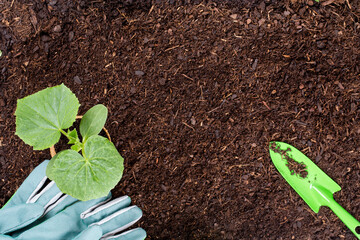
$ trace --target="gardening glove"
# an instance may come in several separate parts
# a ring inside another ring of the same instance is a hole
[[[0,239],[49,239],[47,226],[51,229],[61,230],[61,226],[56,221],[52,220],[53,226],[48,224],[47,221],[54,218],[61,210],[63,214],[69,213],[76,218],[67,222],[68,226],[74,225],[76,230],[70,228],[70,235],[79,235],[77,239],[99,239],[97,238],[89,238],[87,234],[94,236],[99,234],[100,230],[105,231],[109,236],[114,233],[106,232],[107,227],[112,224],[119,224],[115,221],[121,216],[126,217],[119,223],[128,223],[124,225],[117,225],[118,228],[116,232],[123,230],[133,224],[135,219],[141,218],[141,210],[134,206],[115,215],[111,216],[97,224],[91,214],[86,216],[79,216],[72,213],[77,212],[85,208],[93,206],[93,210],[97,210],[93,215],[98,218],[98,212],[105,216],[103,212],[108,213],[117,206],[119,211],[121,206],[128,206],[130,203],[130,197],[124,197],[120,200],[113,200],[111,204],[104,204],[105,199],[107,202],[111,194],[104,198],[83,202],[64,194],[59,190],[54,182],[50,182],[45,173],[47,165],[49,161],[46,160],[33,170],[17,191],[4,207],[0,211]],[[142,229],[138,228],[123,233],[111,239],[144,239],[147,233]],[[54,235],[50,239],[71,239],[70,237],[61,237],[65,235],[63,230],[62,236],[58,238]],[[131,213],[135,213],[132,218],[126,219]],[[94,207],[92,203],[100,203]],[[75,232],[80,231],[79,225],[84,232]],[[61,217],[56,217],[63,223]],[[44,235],[40,238],[34,236]],[[85,228],[87,223],[90,228]]]
[[[146,232],[141,228],[137,228],[123,232],[125,230],[138,221],[142,215],[142,211],[136,206],[129,206],[131,201],[129,197],[125,196],[112,200],[108,196],[103,198],[87,201],[78,201],[52,217],[12,238],[7,238],[4,235],[4,239],[35,240],[65,240],[69,239],[80,240],[103,240],[107,239],[126,240],[143,240],[146,236]]]
[[[47,165],[49,161],[46,160],[33,170],[29,176],[25,180],[20,187],[4,207],[0,211],[0,234],[14,233],[14,232],[23,230],[50,218],[68,206],[78,201],[78,200],[68,195],[63,194],[58,188],[55,183],[47,178],[45,174]]]

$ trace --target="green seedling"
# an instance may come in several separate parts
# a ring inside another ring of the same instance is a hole
[[[100,104],[93,107],[87,111],[81,119],[79,128],[81,137],[73,126],[77,115],[80,104],[76,96],[63,84],[57,86],[48,88],[26,97],[18,100],[15,113],[16,117],[16,134],[27,144],[33,147],[34,150],[43,150],[49,148],[58,142],[62,134],[68,138],[71,149],[67,149],[59,152],[51,159],[46,170],[46,174],[48,178],[54,181],[62,192],[80,200],[85,201],[101,197],[106,196],[113,187],[120,181],[123,171],[123,159],[113,144],[106,138],[99,135],[106,122],[108,110],[105,106]]]

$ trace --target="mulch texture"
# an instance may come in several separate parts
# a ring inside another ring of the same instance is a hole
[[[276,140],[287,142],[301,150],[343,188],[333,197],[356,218],[360,219],[360,38],[360,1],[323,1],[319,3],[311,1],[192,1],[66,1],[62,0],[28,1],[5,0],[0,5],[0,110],[0,206],[4,205],[31,171],[45,159],[51,158],[48,151],[34,151],[15,135],[15,113],[17,99],[48,87],[64,83],[76,94],[81,104],[80,115],[99,102],[109,108],[109,118],[106,124],[114,143],[125,160],[124,176],[113,192],[114,196],[129,195],[134,203],[143,210],[144,216],[138,225],[146,229],[149,239],[356,239],[342,222],[325,206],[316,215],[277,172],[269,156],[269,141]]]

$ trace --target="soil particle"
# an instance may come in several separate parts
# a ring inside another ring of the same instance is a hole
[[[74,82],[78,84],[82,84],[82,82],[79,76],[75,76],[74,78]]]
[[[54,32],[57,33],[61,32],[62,28],[61,29],[61,25],[56,25],[53,29]]]
[[[50,36],[46,34],[45,34],[41,36],[41,41],[46,42],[48,42],[52,40]]]
[[[135,70],[135,75],[139,76],[143,76],[145,73],[143,71],[137,70],[136,72]]]
[[[69,32],[68,41],[71,42],[73,40],[74,36],[74,32],[72,31]]]

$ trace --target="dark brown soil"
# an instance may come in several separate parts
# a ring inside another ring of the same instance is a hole
[[[148,239],[355,239],[352,234],[336,216],[324,206],[316,215],[277,172],[269,157],[268,146],[271,140],[285,141],[301,150],[342,187],[341,191],[335,194],[334,198],[356,218],[360,220],[360,106],[360,1],[324,1],[320,4],[309,0],[304,2],[263,0],[217,2],[183,1],[145,1],[140,4],[133,1],[69,1],[59,0],[19,1],[5,0],[0,3],[0,48],[2,52],[0,59],[0,207],[8,200],[35,166],[51,156],[48,151],[34,151],[14,135],[16,100],[44,88],[64,83],[78,96],[82,104],[80,114],[99,102],[109,107],[109,119],[106,125],[116,146],[125,159],[125,174],[113,192],[115,196],[127,194],[145,213],[140,225],[148,232]]]
[[[271,143],[269,148],[276,153],[280,153],[281,155],[281,159],[282,159],[284,163],[290,171],[291,175],[295,175],[294,174],[301,177],[302,178],[306,178],[308,174],[307,170],[307,166],[302,162],[298,160],[298,161],[290,157],[289,153],[291,150],[290,148],[286,149],[282,149],[274,142],[272,143]]]

